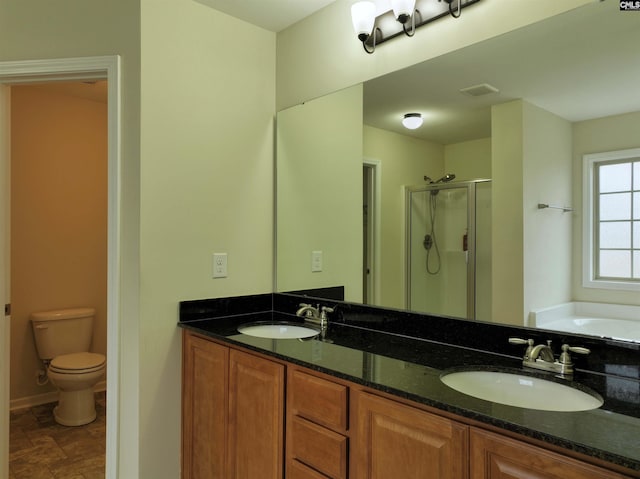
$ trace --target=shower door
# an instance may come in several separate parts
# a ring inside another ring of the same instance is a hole
[[[409,310],[439,315],[476,319],[477,246],[481,243],[483,258],[490,250],[490,229],[486,223],[490,218],[490,181],[473,181],[443,184],[433,184],[407,188],[406,201],[406,305]],[[482,225],[477,225],[477,217],[484,219]],[[491,261],[484,258],[482,268]],[[483,300],[490,300],[490,293],[488,298],[483,295]],[[478,204],[482,210],[477,214]]]

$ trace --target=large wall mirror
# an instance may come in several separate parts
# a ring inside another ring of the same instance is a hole
[[[640,19],[636,13],[619,11],[612,1],[588,5],[523,28],[279,112],[277,122],[276,291],[285,292],[343,286],[345,301],[479,320],[519,325],[543,326],[544,311],[562,307],[580,308],[580,302],[615,303],[632,318],[640,319],[640,291],[583,287],[583,213],[583,155],[640,148],[640,63],[637,49],[640,44]],[[406,113],[421,113],[424,125],[411,131],[400,122]],[[631,252],[640,258],[640,220]],[[640,177],[629,194],[636,195],[639,221],[640,209]],[[640,341],[639,337],[613,337]]]

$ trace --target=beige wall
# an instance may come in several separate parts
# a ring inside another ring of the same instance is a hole
[[[580,122],[573,124],[573,178],[574,190],[572,202],[577,212],[574,216],[573,237],[573,257],[574,271],[572,284],[573,288],[573,299],[577,301],[585,301],[640,305],[640,296],[638,292],[628,291],[617,291],[582,287],[582,269],[583,227],[581,214],[583,198],[582,193],[583,155],[587,154],[635,148],[640,147],[640,139],[638,135],[640,128],[640,112],[630,113]]]
[[[381,165],[381,190],[380,266],[377,272],[380,279],[380,297],[376,299],[376,304],[397,308],[405,308],[404,284],[405,280],[405,191],[404,187],[423,184],[425,175],[435,178],[442,176],[444,170],[443,165],[444,148],[442,145],[364,125],[364,156],[368,159],[379,160]]]
[[[569,204],[571,199],[571,126],[569,122],[524,101],[519,100],[492,107],[492,169],[493,179],[492,188],[492,228],[493,320],[522,326],[530,310],[570,301],[571,253],[571,216],[552,209],[538,210],[537,203]]]
[[[523,105],[524,123],[523,205],[524,223],[524,316],[521,320],[525,321],[530,311],[571,301],[571,250],[573,214],[554,209],[537,209],[538,203],[557,205],[571,205],[572,189],[572,160],[571,123],[564,119],[524,101]]]
[[[362,111],[362,84],[326,96],[282,111],[278,113],[277,156],[277,291],[286,291],[344,285],[346,301],[362,302],[362,255],[363,241],[362,218],[362,160],[363,154]],[[322,271],[311,272],[312,251],[321,251],[323,259]]]
[[[445,173],[452,173],[456,175],[456,181],[462,181],[476,179],[486,179],[491,178],[491,137],[480,139],[467,141],[445,145],[444,156]]]
[[[43,367],[36,352],[29,316],[31,312],[74,307],[92,307],[96,309],[92,351],[106,354],[107,203],[107,103],[83,99],[34,86],[12,87],[11,150],[12,175],[11,180],[11,288],[12,314],[11,367],[11,400],[18,400],[56,390],[52,385],[38,386],[35,381],[35,372]]]
[[[493,227],[492,242],[492,271],[493,277],[492,302],[493,320],[500,323],[522,324],[524,299],[523,284],[524,269],[523,234],[523,207],[522,203],[523,179],[523,149],[524,123],[521,101],[514,101],[492,107],[492,223]]]
[[[479,4],[464,11],[460,19],[454,20],[447,18],[417,30],[412,39],[400,37],[378,47],[373,55],[366,54],[353,31],[350,14],[351,0],[338,0],[312,16],[279,33],[277,37],[277,108],[282,109],[337,90],[414,64],[498,35],[592,2],[592,0],[541,0],[531,1],[485,0]]]
[[[140,412],[140,471],[138,475],[121,477],[162,478],[179,478],[180,455],[181,357],[180,331],[176,326],[179,300],[231,296],[272,291],[273,231],[273,170],[275,94],[275,34],[229,17],[192,0],[142,0],[141,93],[141,202],[140,379],[138,408]],[[228,278],[212,279],[212,256],[213,252],[226,252],[228,256]]]
[[[116,419],[120,425],[116,446],[119,451],[118,477],[139,477],[138,462],[139,447],[153,447],[164,442],[164,436],[139,446],[138,433],[138,416],[140,406],[138,402],[138,357],[140,348],[138,340],[138,276],[139,254],[138,246],[139,214],[139,138],[140,116],[139,92],[140,56],[140,9],[138,0],[114,0],[107,2],[96,0],[69,0],[63,4],[42,0],[2,0],[0,7],[0,61],[30,60],[104,55],[120,55],[122,70],[122,128],[121,145],[122,157],[121,176],[122,212],[120,237],[121,255],[121,328],[120,332],[123,367],[120,379],[120,417]]]

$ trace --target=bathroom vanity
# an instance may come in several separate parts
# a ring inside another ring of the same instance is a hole
[[[597,371],[596,362],[626,355],[622,350],[607,355],[608,346],[587,338],[571,338],[572,342],[584,340],[592,351],[591,363],[577,359],[575,380],[597,391],[605,400],[600,409],[575,412],[531,410],[485,401],[457,392],[440,381],[441,373],[457,366],[521,369],[521,349],[507,343],[514,330],[525,336],[544,332],[475,323],[475,341],[463,330],[442,332],[447,319],[377,310],[365,316],[345,313],[330,323],[325,335],[306,340],[261,338],[239,333],[238,326],[257,321],[301,321],[293,314],[299,298],[276,295],[183,302],[180,325],[183,329],[183,477],[348,478],[429,477],[447,479],[513,478],[518,477],[589,479],[640,477],[640,399],[638,378],[608,375]],[[442,331],[410,336],[396,328],[422,329],[415,320]],[[443,341],[439,334],[453,334],[466,346]],[[483,351],[477,347],[487,336],[494,339]]]

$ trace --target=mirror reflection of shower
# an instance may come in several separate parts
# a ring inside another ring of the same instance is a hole
[[[491,320],[491,180],[482,179],[470,180],[455,179],[452,173],[436,180],[425,177],[425,182],[419,185],[406,187],[405,246],[405,306],[409,310],[431,314],[486,320]]]
[[[439,190],[435,189],[432,190],[429,198],[430,232],[425,235],[423,245],[427,252],[426,259],[426,269],[428,273],[434,275],[439,273],[441,268],[441,260],[435,228],[437,209],[437,197]],[[429,176],[424,175],[424,180],[430,184],[446,183],[455,179],[455,174],[447,174],[434,182]],[[434,256],[432,256],[431,252],[434,252]]]

